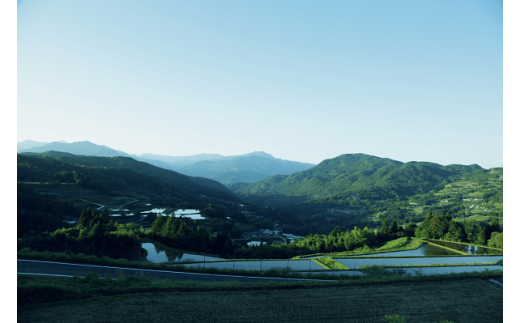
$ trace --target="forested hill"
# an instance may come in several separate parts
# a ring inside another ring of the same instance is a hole
[[[452,165],[444,166],[427,162],[411,162],[405,163],[389,159],[362,154],[346,154],[322,162],[318,165],[308,170],[288,175],[281,175],[273,176],[261,181],[244,186],[234,192],[241,195],[268,196],[274,196],[281,195],[289,197],[300,197],[309,200],[314,200],[328,198],[335,196],[339,199],[355,194],[362,199],[378,199],[395,198],[399,196],[409,196],[428,192],[436,187],[442,188],[446,184],[469,174],[482,170],[481,166],[475,165],[466,166],[460,165]]]
[[[36,165],[35,159],[51,160],[62,163],[82,166],[108,168],[123,168],[145,175],[152,176],[188,194],[199,195],[204,195],[237,202],[241,200],[223,185],[215,181],[203,178],[197,178],[188,176],[169,170],[154,166],[144,162],[137,161],[129,157],[108,157],[86,156],[79,156],[67,153],[50,151],[42,153],[28,153],[18,154],[19,172],[20,170],[20,164]],[[48,164],[55,172],[68,171],[70,167],[57,164]],[[45,171],[44,166],[40,171]],[[41,179],[46,181],[50,179]]]

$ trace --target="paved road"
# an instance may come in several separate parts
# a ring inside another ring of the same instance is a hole
[[[29,260],[17,259],[17,272],[20,274],[47,274],[69,276],[84,276],[87,272],[92,271],[96,272],[101,277],[105,277],[108,272],[111,277],[115,278],[121,273],[127,276],[132,275],[151,277],[158,279],[167,279],[181,281],[203,281],[207,282],[220,281],[228,281],[247,282],[252,283],[273,281],[273,282],[296,281],[309,280],[307,279],[297,279],[269,277],[265,278],[261,277],[251,277],[211,274],[190,273],[128,268],[113,267],[81,264],[74,264],[53,262],[33,260]]]

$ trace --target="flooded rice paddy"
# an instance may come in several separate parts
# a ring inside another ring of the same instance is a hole
[[[190,261],[204,261],[204,258],[206,261],[213,260],[224,260],[221,258],[201,255],[197,255],[183,252],[179,250],[164,250],[155,246],[154,244],[150,243],[142,243],[141,245],[148,253],[147,260],[153,263],[171,262]]]
[[[334,258],[333,259],[350,268],[360,268],[360,266],[369,265],[367,266],[378,265],[386,266],[390,265],[392,266],[421,265],[448,264],[495,263],[503,258],[503,256],[462,256],[460,257],[425,257],[403,258],[392,257],[370,258],[357,257],[344,259]]]
[[[360,255],[357,257],[368,257],[368,256],[372,257],[376,256],[393,257],[397,257],[420,256],[432,256],[455,255],[461,255],[458,252],[433,245],[427,243],[417,249],[411,250],[378,253],[374,254]]]
[[[203,263],[186,264],[186,266],[195,267],[199,266],[208,268],[212,267],[221,269],[222,268],[232,269],[257,270],[264,270],[274,268],[284,268],[288,267],[294,270],[324,270],[325,268],[311,260],[261,260],[263,261],[257,260],[259,261],[227,261],[223,262]]]
[[[481,247],[465,244],[448,242],[444,241],[432,241],[432,243],[460,251],[473,255],[498,255],[503,254],[502,250],[491,249],[489,248]]]

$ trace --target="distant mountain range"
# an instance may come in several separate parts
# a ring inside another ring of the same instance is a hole
[[[104,157],[114,157],[119,156],[132,158],[164,169],[173,170],[186,175],[213,179],[223,184],[227,185],[240,182],[251,183],[261,180],[273,175],[286,175],[311,168],[316,165],[280,159],[261,151],[257,151],[243,155],[227,156],[216,154],[202,154],[191,156],[172,156],[149,154],[133,155],[102,145],[98,145],[87,141],[70,143],[62,142],[46,143],[27,140],[17,144],[18,153],[40,153],[48,151],[57,151],[80,155]]]

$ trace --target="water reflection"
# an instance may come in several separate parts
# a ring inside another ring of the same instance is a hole
[[[154,245],[153,243],[141,243],[142,248],[146,250],[148,254],[147,256],[147,260],[154,263],[170,262],[189,261],[204,261],[204,258],[206,261],[213,260],[224,260],[221,258],[208,256],[185,253],[183,251],[174,249],[163,249]]]
[[[430,241],[433,243],[453,249],[464,252],[469,254],[476,255],[494,254],[497,255],[502,254],[504,253],[500,250],[496,250],[483,247],[479,247],[471,245],[465,244],[454,243],[443,241]]]
[[[372,257],[377,256],[392,257],[415,256],[431,256],[454,255],[461,255],[455,251],[447,249],[437,246],[426,243],[422,246],[418,248],[413,250],[409,250],[392,252],[379,253],[373,254],[360,255],[357,257]]]

